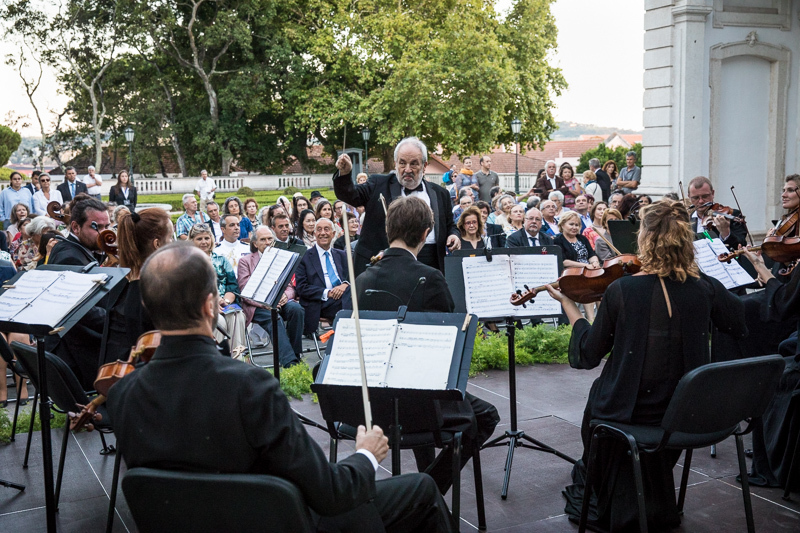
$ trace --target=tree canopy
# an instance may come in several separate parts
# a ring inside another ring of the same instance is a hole
[[[641,143],[635,143],[632,147],[628,148],[621,146],[612,149],[601,143],[597,148],[584,152],[580,157],[576,172],[581,173],[589,169],[589,161],[593,158],[597,158],[600,162],[601,166],[610,160],[615,161],[618,171],[627,166],[626,157],[627,152],[632,151],[637,152],[637,165],[641,167],[642,165],[641,157],[642,153],[642,147]]]
[[[18,148],[21,142],[21,135],[10,128],[0,124],[0,167],[4,166],[9,160],[11,156]]]
[[[165,0],[63,0],[58,13],[68,13],[76,28],[67,28],[41,0],[10,0],[1,13],[13,38],[24,39],[28,27],[54,27],[60,38],[45,41],[43,55],[59,70],[64,92],[70,96],[69,110],[77,131],[92,139],[96,155],[102,142],[122,144],[121,133],[128,124],[136,130],[135,150],[138,171],[156,172],[166,153],[171,152],[185,176],[204,168],[226,175],[232,168],[274,172],[295,157],[307,171],[314,166],[305,153],[309,143],[319,142],[333,156],[347,138],[348,145],[361,146],[360,128],[371,128],[370,153],[391,164],[392,146],[404,136],[417,135],[432,149],[440,146],[446,154],[484,151],[513,140],[509,123],[516,117],[522,121],[521,143],[543,145],[557,127],[551,112],[553,98],[567,86],[562,73],[548,63],[556,47],[557,32],[548,0],[516,0],[506,15],[497,14],[494,0]]]

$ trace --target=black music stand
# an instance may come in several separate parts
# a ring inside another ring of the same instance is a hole
[[[625,220],[621,221],[617,220],[608,220],[608,226],[610,235],[615,248],[616,248],[623,254],[634,254],[638,253],[638,233],[640,226],[640,221],[635,221]]]
[[[504,480],[500,498],[507,498],[514,452],[516,447],[527,448],[552,454],[574,464],[576,460],[530,436],[518,429],[516,393],[516,385],[515,330],[522,327],[520,318],[533,318],[558,317],[562,315],[535,315],[531,314],[513,317],[478,317],[482,320],[491,321],[505,321],[508,344],[509,368],[509,384],[510,428],[502,435],[484,444],[483,448],[508,446]],[[486,254],[462,251],[445,258],[445,270],[447,280],[455,301],[457,311],[466,308],[465,294],[466,290],[461,262],[464,257],[478,256]],[[529,255],[552,254],[557,256],[558,270],[561,274],[563,264],[561,247],[556,246],[545,246],[541,247],[523,247],[492,250],[492,255]],[[506,298],[512,295],[497,296]]]
[[[462,313],[407,313],[403,306],[398,312],[380,311],[362,311],[359,315],[361,319],[388,320],[395,319],[405,323],[458,327],[458,332],[446,388],[439,390],[405,389],[385,387],[369,387],[370,402],[372,409],[373,422],[380,426],[389,427],[392,446],[392,475],[400,475],[400,441],[403,428],[414,430],[430,430],[427,426],[419,428],[419,414],[428,415],[436,410],[432,402],[449,400],[460,401],[464,399],[477,326],[476,317]],[[338,433],[333,424],[342,423],[356,427],[364,422],[362,387],[324,384],[323,382],[330,357],[325,357],[320,365],[316,380],[311,389],[317,394],[322,414],[328,425],[328,431],[334,438]],[[334,330],[339,319],[351,317],[351,310],[342,310],[337,315],[334,324]],[[334,344],[329,341],[326,352],[328,356]]]
[[[47,529],[48,533],[55,533],[56,527],[55,514],[56,510],[54,488],[51,438],[50,431],[50,407],[52,403],[47,392],[48,383],[46,375],[47,371],[45,355],[45,337],[49,335],[57,335],[62,338],[67,334],[74,325],[102,299],[109,296],[109,300],[122,289],[121,283],[130,270],[125,268],[104,268],[90,265],[86,267],[77,266],[49,265],[40,266],[37,270],[62,271],[96,274],[102,273],[107,275],[105,282],[54,327],[47,325],[25,324],[12,321],[0,321],[0,330],[5,332],[29,334],[36,338],[39,379],[40,416],[41,428]],[[0,295],[11,289],[17,280],[27,273],[20,272],[7,282],[0,291]],[[70,430],[66,426],[65,431]]]

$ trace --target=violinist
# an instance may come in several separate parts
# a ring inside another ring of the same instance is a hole
[[[316,531],[390,531],[449,532],[457,529],[433,480],[427,474],[408,474],[375,481],[377,466],[388,454],[388,441],[380,427],[359,427],[355,442],[356,454],[331,464],[318,444],[309,436],[272,375],[259,368],[219,356],[212,337],[218,311],[217,275],[203,251],[186,243],[174,243],[155,252],[142,266],[141,291],[144,303],[163,337],[150,362],[120,380],[110,389],[107,404],[119,446],[128,468],[144,466],[179,470],[276,475],[296,485],[311,511]]]
[[[712,214],[711,208],[715,203],[715,192],[709,179],[700,175],[688,183],[688,197],[695,209],[691,217],[694,231],[701,239],[707,231],[712,238],[719,237],[729,249],[734,250],[741,245],[746,247],[747,227],[739,221],[731,220],[720,214]],[[731,211],[734,217],[741,217],[741,212],[735,209]],[[706,224],[713,221],[713,226],[711,230],[707,230]]]
[[[143,333],[156,329],[150,315],[141,303],[140,270],[145,260],[156,250],[173,241],[173,225],[167,212],[160,208],[147,208],[138,213],[121,211],[118,219],[117,242],[120,266],[131,270],[127,277],[128,282],[110,312],[108,334],[105,349],[101,356],[101,364],[121,360],[127,360],[131,347],[135,345],[139,336]]]
[[[553,239],[553,244],[560,246],[563,252],[563,264],[564,268],[585,267],[593,270],[600,268],[600,263],[596,253],[586,237],[580,234],[581,228],[580,216],[577,212],[569,211],[560,218],[558,226],[561,233]],[[587,303],[585,309],[587,318],[591,323],[594,319],[594,303]]]
[[[766,236],[781,235],[788,237],[795,237],[800,236],[798,230],[800,226],[800,174],[793,174],[786,177],[784,186],[781,192],[781,203],[786,212],[777,223],[775,227],[768,232]]]
[[[620,278],[609,286],[600,304],[596,320],[592,325],[583,318],[576,304],[559,291],[548,286],[549,294],[560,302],[573,327],[569,351],[570,366],[581,369],[595,368],[610,353],[600,376],[591,387],[581,430],[585,453],[573,470],[573,485],[566,488],[567,505],[566,512],[575,523],[580,517],[590,433],[589,422],[594,418],[634,424],[659,425],[677,385],[683,375],[709,361],[708,325],[711,320],[722,330],[742,336],[747,332],[741,302],[718,281],[701,274],[694,258],[694,232],[686,209],[680,202],[660,201],[643,210],[638,242],[641,271],[637,274]],[[626,446],[609,441],[601,447],[597,463],[599,472],[592,494],[598,494],[596,526],[609,531],[638,530],[638,509],[632,469]],[[661,529],[679,526],[672,470],[681,452],[666,451],[642,457],[644,494],[650,527]]]

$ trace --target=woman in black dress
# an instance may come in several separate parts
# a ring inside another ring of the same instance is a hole
[[[587,238],[580,234],[581,228],[581,222],[580,215],[574,211],[566,211],[559,220],[558,227],[561,233],[554,237],[554,244],[560,246],[563,252],[563,267],[568,268],[578,268],[583,267],[591,269],[600,268],[600,263],[596,253]],[[594,322],[595,312],[595,302],[584,304],[585,316],[590,322]]]
[[[118,174],[117,183],[110,189],[109,196],[109,202],[112,202],[119,206],[127,206],[131,211],[135,210],[137,203],[137,189],[130,180],[127,170],[121,170]]]
[[[585,453],[573,470],[573,483],[564,492],[567,499],[566,512],[571,520],[578,522],[583,497],[585,466],[589,445],[589,423],[593,418],[633,424],[659,425],[679,380],[685,373],[710,362],[708,326],[710,321],[723,331],[743,337],[747,333],[741,301],[719,282],[700,273],[694,259],[693,234],[687,209],[680,202],[662,201],[643,209],[638,243],[642,268],[639,274],[622,278],[611,284],[604,295],[594,325],[583,319],[575,303],[550,286],[548,292],[560,302],[573,327],[569,351],[570,366],[589,370],[598,366],[606,355],[610,353],[600,376],[591,387],[581,430]],[[594,525],[609,531],[638,531],[638,507],[632,467],[626,444],[605,439],[598,455],[598,473],[592,493],[597,496],[596,513],[589,513]],[[641,456],[649,528],[655,530],[676,527],[681,523],[676,504],[672,470],[681,452],[664,451]]]
[[[106,345],[101,349],[103,363],[113,362],[117,360],[127,360],[130,351],[140,335],[155,328],[148,312],[142,304],[139,282],[140,269],[147,258],[159,248],[172,242],[174,229],[168,213],[160,208],[149,208],[137,213],[121,213],[118,220],[117,242],[120,266],[131,270],[127,277],[128,282],[114,306],[109,313],[108,334]]]

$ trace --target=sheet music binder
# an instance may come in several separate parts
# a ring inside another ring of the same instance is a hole
[[[454,299],[456,312],[467,312],[466,289],[462,263],[465,257],[482,257],[487,255],[483,250],[459,250],[445,257],[445,275],[448,286]],[[558,277],[563,273],[563,253],[560,247],[555,245],[550,246],[502,248],[492,249],[490,253],[493,262],[496,256],[521,255],[537,255],[550,254],[556,256]],[[515,316],[517,318],[535,318],[562,317],[560,307],[557,313],[549,314],[538,314],[531,305],[526,308],[520,307]],[[481,321],[499,321],[506,320],[506,315],[500,316],[477,316]],[[507,294],[497,294],[498,298],[506,301],[510,300],[511,292]],[[533,288],[534,285],[524,280],[519,280]]]
[[[271,308],[276,307],[299,262],[300,254],[273,247],[264,251],[260,260],[247,283],[241,292],[241,296],[257,302],[265,304]]]

